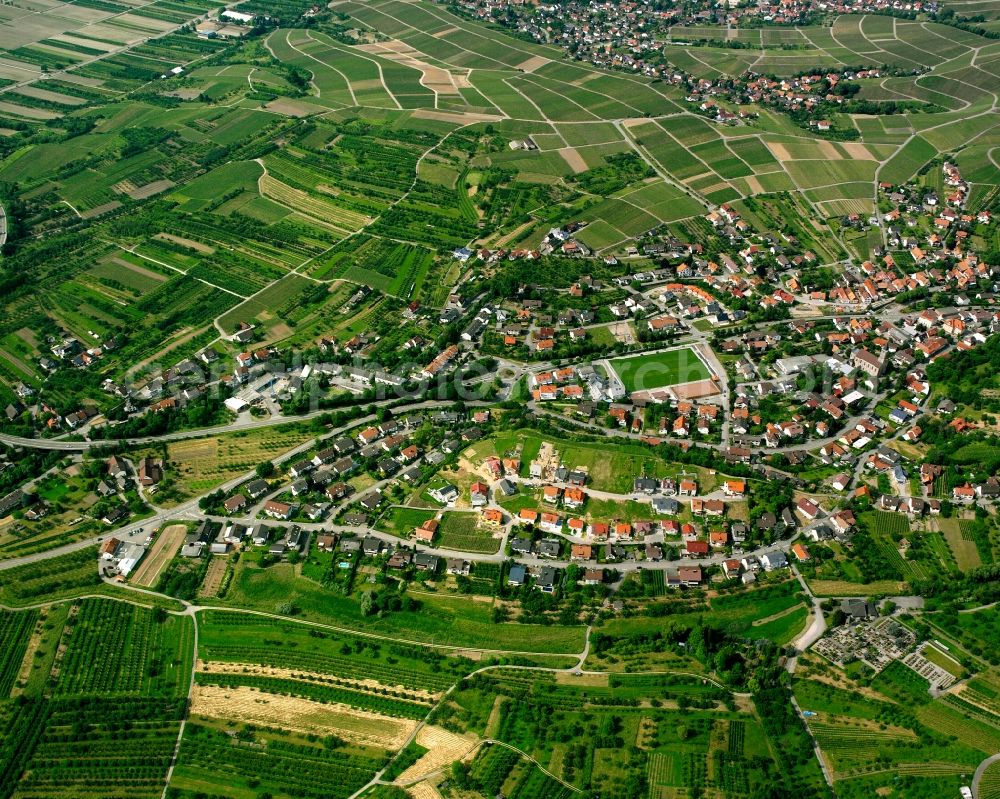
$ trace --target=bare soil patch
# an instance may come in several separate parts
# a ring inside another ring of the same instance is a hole
[[[557,151],[575,173],[579,173],[587,171],[588,167],[584,159],[575,148],[571,147],[562,148]]]
[[[769,148],[776,159],[780,162],[786,162],[792,160],[787,149],[783,144],[774,142],[766,142],[767,147]]]
[[[875,160],[872,154],[864,144],[860,142],[839,142],[840,146],[845,150],[852,159],[861,160]]]
[[[35,333],[30,328],[22,327],[16,331],[16,335],[20,338],[27,344],[35,350],[38,350],[39,343]]]
[[[461,759],[478,745],[478,738],[461,736],[439,727],[428,725],[421,728],[417,734],[415,742],[429,750],[397,778],[396,783],[404,784],[422,779],[455,761]]]
[[[187,525],[177,524],[167,527],[159,533],[133,577],[132,583],[144,587],[151,587],[155,585],[161,572],[166,565],[176,554],[183,542],[187,532]]]
[[[715,395],[719,393],[719,387],[712,379],[699,381],[673,386],[672,389],[679,399],[693,399],[706,397]]]
[[[135,273],[160,282],[167,280],[166,276],[138,265],[132,263],[124,259],[114,257],[112,262]]]
[[[646,124],[651,124],[650,119],[641,117],[639,118],[631,118],[622,120],[622,126],[628,129]]]
[[[59,113],[42,109],[17,105],[13,103],[4,102],[0,102],[0,111],[13,116],[45,121],[55,119],[59,117]]]
[[[154,238],[159,240],[168,241],[193,250],[206,254],[215,254],[215,248],[207,244],[183,237],[163,232],[155,234]]]
[[[834,146],[832,142],[824,141],[817,141],[817,145],[824,157],[830,160],[843,160],[843,157],[839,150]]]
[[[345,705],[325,704],[305,699],[264,693],[245,686],[230,688],[206,685],[195,685],[192,695],[191,712],[196,715],[284,729],[305,734],[334,735],[362,744],[396,751],[403,746],[416,727],[416,721],[393,718],[355,709]]]
[[[223,579],[226,572],[227,560],[222,557],[213,557],[209,566],[202,584],[199,588],[197,593],[199,597],[213,597],[217,596]]]
[[[121,202],[116,200],[109,202],[89,209],[80,213],[81,218],[86,219],[92,219],[115,210],[121,206]]]
[[[19,92],[27,96],[49,101],[68,106],[76,106],[86,104],[87,100],[77,97],[48,90],[35,86],[26,86],[18,89]]]
[[[730,184],[724,181],[722,181],[711,185],[698,191],[703,195],[710,194],[714,192],[723,190],[730,187]]]
[[[533,72],[550,62],[550,58],[539,55],[538,56],[534,56],[519,64],[516,68],[524,72],[529,73]]]
[[[266,104],[264,108],[269,111],[287,116],[298,118],[309,116],[318,112],[318,108],[309,104],[300,102],[290,99],[277,99]]]
[[[715,175],[715,173],[711,171],[707,171],[693,176],[680,181],[686,185],[689,185],[702,179],[706,177],[711,177]]]
[[[413,799],[442,799],[442,796],[435,786],[425,781],[413,786],[408,787],[407,791]]]
[[[427,119],[454,123],[462,125],[474,122],[486,122],[497,121],[501,119],[499,115],[467,112],[460,113],[456,112],[451,112],[437,111],[429,109],[416,109],[412,115],[414,118]]]
[[[635,333],[631,325],[626,322],[617,322],[609,325],[609,330],[612,336],[619,342],[626,344],[631,344],[635,342]]]
[[[165,179],[161,179],[144,185],[127,192],[132,199],[141,200],[159,194],[175,185],[173,181]]]

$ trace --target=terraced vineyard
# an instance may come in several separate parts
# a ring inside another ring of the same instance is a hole
[[[286,206],[297,210],[323,225],[329,226],[338,231],[345,233],[351,232],[369,223],[370,219],[362,215],[342,208],[335,204],[287,185],[269,175],[264,175],[259,182],[263,196],[273,199]]]

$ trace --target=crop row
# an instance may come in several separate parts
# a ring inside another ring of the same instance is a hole
[[[533,765],[524,777],[512,791],[510,795],[511,799],[567,799],[575,795],[573,791],[561,783],[545,774],[539,767]]]
[[[22,773],[44,729],[49,710],[48,704],[39,698],[16,704],[9,719],[3,728],[0,740],[0,797],[8,797],[12,796]]]
[[[429,703],[381,695],[335,686],[297,680],[249,674],[228,674],[198,673],[195,678],[199,684],[210,684],[225,687],[249,686],[268,693],[297,696],[325,703],[342,704],[391,716],[418,720],[424,718],[431,707]]]
[[[228,662],[253,663],[278,667],[331,674],[355,679],[359,672],[359,659],[350,657],[298,651],[283,651],[260,646],[214,645],[208,647],[209,659]],[[412,689],[443,690],[455,682],[445,674],[435,674],[401,668],[365,659],[362,671],[366,678],[375,680],[387,686],[401,685]]]
[[[229,785],[243,780],[250,780],[286,795],[307,799],[342,799],[351,795],[370,780],[376,769],[367,760],[358,762],[341,752],[310,747],[297,747],[291,751],[273,744],[249,746],[231,738],[227,734],[189,723],[186,729],[179,756],[178,771],[193,770],[195,774],[211,775],[213,781],[230,780]]]
[[[745,730],[745,722],[740,720],[729,720],[728,729],[728,751],[730,755],[742,756],[744,750]]]
[[[151,610],[111,600],[89,599],[79,603],[77,615],[68,621],[64,635],[65,651],[59,664],[59,678],[56,689],[57,694],[154,693],[157,676],[163,668],[162,625],[154,623]]]
[[[266,196],[309,217],[346,232],[354,231],[369,222],[369,218],[328,201],[287,185],[266,174],[260,181],[261,192]]]
[[[503,786],[509,775],[519,760],[519,755],[513,750],[506,747],[493,745],[481,749],[474,760],[471,769],[471,776],[486,796],[499,796]]]
[[[82,585],[92,585],[99,581],[94,566],[94,551],[85,549],[77,552],[52,558],[39,562],[16,567],[0,572],[0,595],[6,595],[17,602],[23,602],[41,596],[49,597],[71,586]]]
[[[0,611],[0,699],[9,696],[20,669],[27,645],[38,616],[37,611],[12,612]]]
[[[313,228],[282,221],[264,227],[253,220],[238,216],[230,220],[225,227],[220,227],[215,216],[209,214],[203,215],[188,214],[176,219],[174,225],[164,225],[163,230],[179,236],[218,246],[229,247],[245,252],[249,251],[264,261],[271,260],[283,262],[289,259],[289,254],[308,256],[320,251],[317,245],[310,243],[310,239],[334,241],[333,235]]]
[[[870,752],[873,746],[877,746],[881,744],[894,744],[907,743],[912,737],[884,731],[871,730],[814,723],[810,725],[817,742],[824,751],[837,752],[856,752],[861,753]]]

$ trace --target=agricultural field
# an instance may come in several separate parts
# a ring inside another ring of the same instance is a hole
[[[1000,129],[997,125],[1000,14],[981,0],[842,13],[811,0],[764,19],[757,5],[652,4],[594,9],[584,3],[242,0],[224,10],[208,0],[14,0],[0,4],[0,499],[0,799],[402,799],[771,799],[936,799],[953,795],[1000,746],[1000,700],[996,509],[987,480],[997,474],[994,293],[1000,249]],[[664,520],[634,488],[637,477],[696,480],[698,497],[719,498],[727,478],[749,480],[750,492],[696,518],[687,500],[668,518],[710,549],[695,561],[668,525],[632,542],[617,532],[583,563],[564,535],[558,558],[523,557],[505,548],[522,527],[487,525],[469,493],[483,479],[507,516],[545,505],[543,483],[583,482],[589,495],[576,514],[587,523]],[[869,666],[866,652],[847,652],[842,669],[810,650],[817,634],[858,632],[849,596],[872,601],[915,635],[917,657]],[[910,496],[920,495],[921,464],[943,464],[927,515],[875,511],[880,494],[908,493],[864,466],[882,444],[902,452]],[[711,431],[686,440],[654,431],[691,397],[727,402]],[[912,422],[859,438],[867,412],[884,419],[926,379],[931,385]],[[886,352],[889,391],[844,365],[862,347]],[[823,506],[819,524],[788,529],[768,521],[809,494]],[[830,384],[808,389],[786,359],[812,355]],[[768,548],[797,552],[792,566],[745,573]],[[119,544],[149,537],[148,549],[127,579]],[[204,558],[185,544],[196,529],[218,543]],[[1000,770],[985,773],[979,799],[1000,796]],[[445,509],[428,492],[447,481],[460,495]],[[949,500],[962,482],[980,487],[968,507]],[[240,490],[256,498],[222,518],[223,503]],[[831,490],[840,469],[870,491]],[[272,497],[295,503],[287,518],[257,505]],[[414,540],[415,527],[439,520],[433,542]],[[857,525],[842,536],[836,511],[851,508]],[[441,384],[401,399],[423,373]],[[550,370],[559,392],[528,395]],[[251,515],[269,535],[238,539]],[[924,343],[939,333],[948,344],[933,361]],[[616,422],[619,388],[634,426]],[[317,470],[297,465],[333,445]]]
[[[190,620],[108,599],[86,599],[71,609],[55,665],[58,676],[54,692],[65,696],[113,693],[142,697],[179,696],[187,691],[189,672],[188,652],[193,645],[193,626]]]
[[[376,523],[377,528],[406,539],[411,536],[415,528],[419,527],[426,521],[435,517],[437,512],[433,510],[395,506],[387,511]]]
[[[319,431],[312,429],[308,423],[292,423],[248,431],[220,434],[216,436],[184,440],[168,443],[167,452],[169,463],[176,464],[175,471],[168,469],[158,493],[158,502],[176,504],[187,498],[214,490],[219,486],[240,476],[250,474],[262,460],[278,457],[314,438]]]
[[[713,789],[746,794],[775,772],[769,749],[772,744],[755,714],[722,706],[725,692],[686,676],[668,674],[577,678],[497,670],[475,677],[455,698],[456,708],[436,715],[435,722],[455,732],[487,734],[502,743],[480,749],[468,772],[473,785],[485,795],[538,796],[571,796],[574,787],[621,795],[631,780],[646,779],[655,791]],[[537,721],[546,717],[577,728],[581,734],[569,740]],[[815,762],[795,775],[807,783],[815,779]],[[677,703],[693,703],[699,708],[678,713]],[[580,705],[589,701],[594,711],[583,712]],[[620,746],[623,741],[635,742],[631,750]],[[658,701],[649,706],[646,698],[656,694]],[[538,766],[524,760],[528,754]]]
[[[0,650],[3,654],[0,663],[0,698],[9,697],[19,674],[29,643],[30,638],[38,618],[38,611],[23,611],[19,612],[3,611],[0,614]]]
[[[264,568],[249,564],[244,557],[237,566],[232,585],[224,600],[226,606],[254,608],[273,613],[275,607],[291,605],[302,619],[352,630],[448,647],[557,654],[580,652],[583,646],[584,628],[576,624],[547,626],[542,639],[532,625],[496,625],[492,623],[490,604],[469,602],[462,598],[430,594],[420,595],[418,608],[381,615],[364,615],[361,606],[365,586],[357,586],[350,596],[338,595],[322,588],[312,581],[298,577],[290,564],[277,564]]]

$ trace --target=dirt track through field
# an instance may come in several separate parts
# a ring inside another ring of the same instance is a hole
[[[358,743],[394,750],[402,748],[416,727],[417,721],[393,718],[355,709],[345,705],[327,704],[301,698],[264,693],[245,686],[233,688],[195,684],[192,694],[191,712],[195,715],[283,729],[305,734],[334,735]]]
[[[131,582],[136,585],[144,587],[151,587],[155,585],[161,572],[166,565],[176,554],[183,542],[187,531],[186,525],[178,524],[166,527],[157,537],[135,574]]]
[[[383,57],[422,72],[420,83],[438,94],[459,94],[457,85],[453,81],[452,75],[448,70],[431,64],[420,57],[421,53],[404,42],[397,40],[362,45],[358,45],[356,49]]]

